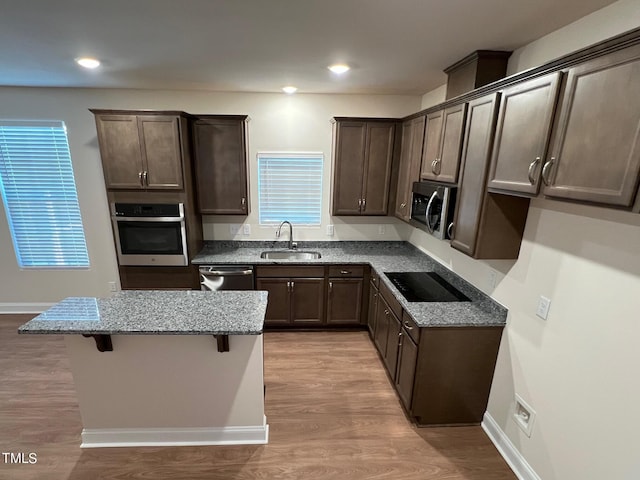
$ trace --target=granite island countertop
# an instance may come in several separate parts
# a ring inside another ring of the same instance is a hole
[[[68,297],[20,327],[18,332],[25,334],[124,334],[211,335],[262,335],[267,303],[267,291],[234,291],[214,292],[192,291],[144,291],[128,290],[119,292],[108,298]]]
[[[200,265],[212,264],[281,265],[368,264],[372,267],[401,304],[402,308],[410,314],[419,327],[484,326],[504,326],[506,322],[507,309],[431,257],[408,242],[362,242],[358,241],[314,242],[298,242],[298,250],[321,252],[321,259],[301,260],[277,260],[260,258],[260,253],[267,250],[285,250],[288,242],[238,241],[209,241],[202,250],[191,262]],[[404,297],[383,273],[387,272],[420,272],[436,272],[470,299],[470,302],[409,302]]]

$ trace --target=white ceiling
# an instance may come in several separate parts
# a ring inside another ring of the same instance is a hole
[[[296,85],[300,92],[332,93],[421,94],[446,82],[443,69],[477,49],[513,50],[613,2],[607,0],[160,0],[0,0],[0,86],[41,86],[187,89],[252,92],[277,92],[286,84]],[[94,72],[82,69],[73,62],[79,56],[96,56],[104,64]],[[348,62],[353,69],[340,79],[325,68],[333,62]]]

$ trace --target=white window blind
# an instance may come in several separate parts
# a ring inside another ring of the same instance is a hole
[[[89,267],[89,261],[68,144],[65,124],[59,121],[12,121],[0,120],[0,187],[18,263],[22,268]]]
[[[323,153],[258,153],[258,183],[259,205],[259,221],[261,225],[275,224],[287,220],[296,225],[320,225],[321,221]]]

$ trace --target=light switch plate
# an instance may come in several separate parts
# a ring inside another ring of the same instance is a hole
[[[249,224],[244,224],[243,227],[243,234],[247,236],[251,234],[251,225]]]
[[[537,309],[536,311],[536,315],[544,320],[546,320],[547,319],[551,301],[548,297],[540,296]]]
[[[384,235],[386,230],[386,229],[385,225],[379,225],[378,228],[378,234],[380,235]]]
[[[334,225],[330,224],[331,225],[327,225],[326,232],[327,236],[334,236]]]
[[[241,225],[239,224],[230,224],[229,226],[229,230],[231,235],[235,235],[239,233]]]

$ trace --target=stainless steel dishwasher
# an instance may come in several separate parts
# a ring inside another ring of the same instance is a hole
[[[226,290],[254,290],[254,271],[253,266],[241,265],[203,265],[199,267],[201,290],[213,291]]]

